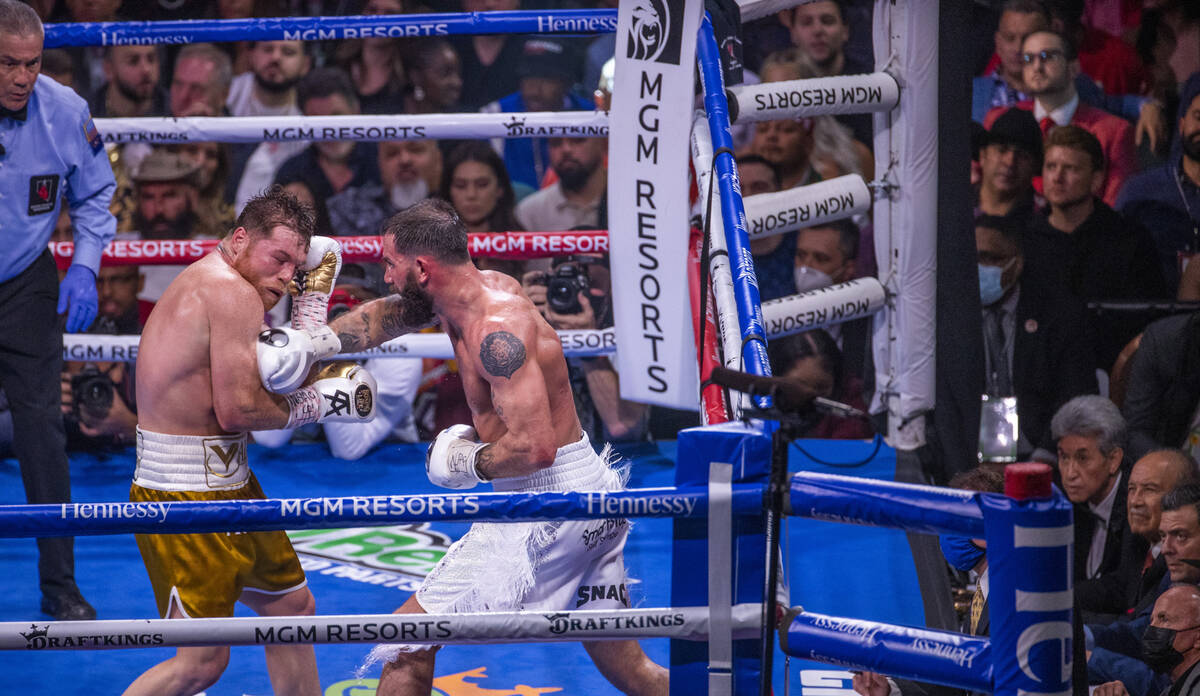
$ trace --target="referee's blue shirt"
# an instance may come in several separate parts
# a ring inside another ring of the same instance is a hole
[[[0,142],[5,152],[0,158],[0,282],[6,281],[25,271],[46,249],[57,221],[61,198],[65,196],[68,202],[74,229],[74,264],[82,264],[97,273],[102,252],[114,235],[117,222],[108,209],[116,186],[110,163],[85,101],[72,90],[41,74],[30,96],[23,121],[12,115],[0,116]]]

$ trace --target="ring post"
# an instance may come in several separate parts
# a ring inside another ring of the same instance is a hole
[[[986,601],[990,617],[995,695],[1000,696],[1067,696],[1071,693],[1073,584],[1072,579],[1073,519],[1071,504],[1052,487],[1050,466],[1038,463],[1011,464],[1005,471],[1006,496],[980,495],[984,513],[990,591]]]
[[[732,483],[766,483],[771,459],[771,435],[762,428],[737,422],[684,430],[679,434],[676,471],[676,486],[708,486],[710,465],[714,462],[732,465]],[[672,563],[671,600],[673,606],[706,606],[710,604],[705,583],[697,581],[697,574],[714,562],[708,554],[708,522],[704,519],[677,519],[674,524]],[[764,527],[762,515],[737,515],[735,510],[732,533],[732,547],[723,566],[732,570],[733,604],[764,602],[762,593],[766,567],[763,555]],[[708,692],[709,673],[707,645],[671,640],[670,693],[674,696],[691,696]],[[758,696],[761,661],[759,639],[733,641],[733,696]]]

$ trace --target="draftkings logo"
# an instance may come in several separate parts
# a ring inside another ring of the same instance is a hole
[[[599,631],[622,630],[632,630],[670,626],[682,626],[685,622],[683,614],[677,613],[672,614],[623,616],[619,612],[607,615],[590,616],[586,618],[574,617],[567,613],[543,614],[548,621],[550,632],[555,635],[561,635],[569,633],[590,633]]]
[[[48,626],[44,628],[40,628],[35,624],[31,624],[30,632],[20,632],[20,634],[26,641],[26,645],[27,649],[38,649],[45,647],[46,639],[48,632]]]
[[[634,0],[632,12],[632,19],[629,29],[627,47],[627,58],[676,65],[680,63],[685,0]]]

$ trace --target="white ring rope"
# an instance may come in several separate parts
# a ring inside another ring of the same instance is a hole
[[[872,203],[871,194],[863,178],[856,174],[849,174],[816,183],[775,192],[752,195],[744,198],[747,230],[751,240],[790,232],[819,225],[869,212]]]
[[[63,359],[67,361],[132,362],[137,360],[139,335],[65,334],[64,338]],[[357,360],[373,358],[425,358],[449,360],[455,358],[448,336],[443,333],[418,333],[403,336],[386,342],[380,346],[366,351],[335,355],[330,360]],[[601,330],[558,331],[565,357],[605,356],[615,352],[615,330],[609,328]]]
[[[158,118],[117,118],[95,119],[96,126],[105,143],[176,144],[182,142],[226,142],[249,143],[299,141],[389,141],[425,139],[560,137],[608,137],[608,118],[607,111],[564,111],[552,112],[385,115]]]
[[[232,646],[282,644],[404,643],[417,644],[468,644],[572,642],[589,640],[622,640],[665,637],[703,642],[708,636],[708,606],[575,611],[439,614],[336,615],[304,617],[249,617],[178,619],[146,619],[52,622],[0,622],[0,650],[92,650],[153,647]],[[734,638],[754,638],[759,634],[761,604],[740,604],[733,607]]]

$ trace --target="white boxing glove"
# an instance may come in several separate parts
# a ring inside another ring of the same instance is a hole
[[[437,486],[454,489],[469,489],[483,481],[476,468],[476,456],[488,443],[478,443],[476,430],[471,425],[459,424],[444,429],[435,439],[427,451],[426,468],[428,479]]]
[[[328,305],[329,297],[336,283],[342,264],[342,251],[339,243],[334,238],[317,235],[311,238],[306,260],[297,270],[295,282],[297,295],[293,300],[291,312],[291,327],[297,329],[313,330],[327,323]]]
[[[262,384],[269,391],[276,393],[287,393],[295,390],[302,385],[312,367],[317,361],[341,352],[341,343],[336,334],[325,324],[311,330],[299,330],[287,328],[267,329],[260,333],[256,347],[258,365]]]
[[[342,422],[367,422],[374,418],[377,387],[375,378],[363,367],[354,362],[340,361],[326,364],[316,373],[313,383],[284,395],[291,409],[287,429],[315,422],[337,421]]]

